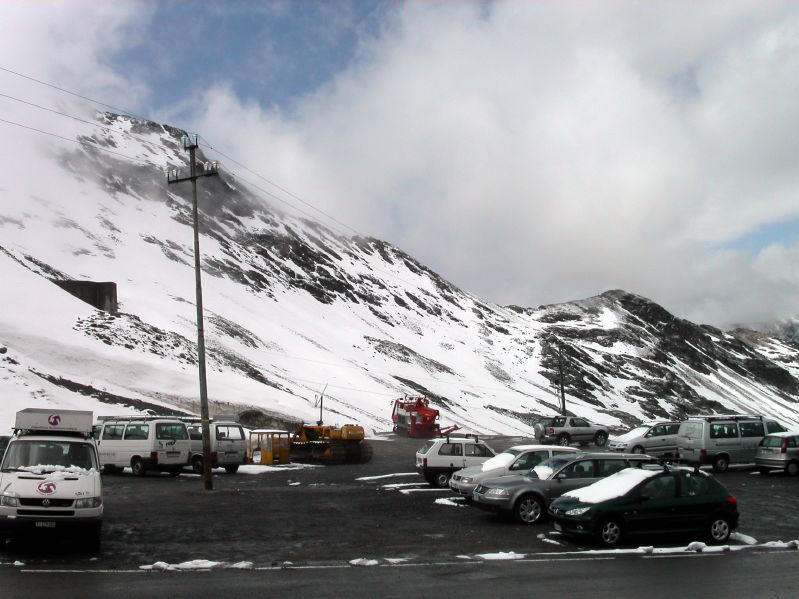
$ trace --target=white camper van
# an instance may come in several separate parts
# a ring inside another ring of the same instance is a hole
[[[125,416],[121,417],[106,416],[98,418],[99,424],[95,426],[97,445],[102,466],[105,472],[113,472],[129,466],[135,476],[144,476],[148,470],[164,471],[173,476],[179,475],[185,465],[189,464],[190,442],[186,424],[179,419],[163,416]]]
[[[62,531],[78,528],[83,542],[92,550],[99,548],[103,513],[102,487],[97,449],[92,438],[92,413],[87,411],[65,410],[25,409],[16,414],[15,435],[10,440],[0,465],[0,548],[4,543],[5,539],[35,529]]]

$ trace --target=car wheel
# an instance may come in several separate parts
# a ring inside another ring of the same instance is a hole
[[[234,474],[238,471],[239,467],[239,465],[235,464],[231,465],[227,465],[224,467],[226,472],[230,474]]]
[[[447,487],[452,473],[446,472],[437,472],[433,477],[433,486],[442,488]]]
[[[724,472],[728,470],[729,464],[729,458],[725,455],[719,455],[715,457],[712,468],[716,472]]]
[[[785,471],[786,475],[791,476],[796,476],[799,471],[799,463],[793,461],[789,463],[785,466]]]
[[[516,503],[514,507],[514,515],[517,520],[524,524],[532,524],[541,521],[544,511],[543,503],[540,499],[533,495],[524,495]]]
[[[557,444],[561,446],[566,446],[570,445],[570,440],[571,442],[569,435],[565,433],[561,433],[557,438]]]
[[[192,460],[191,464],[193,472],[197,474],[203,474],[203,468],[202,457],[196,455]]]
[[[134,476],[144,476],[146,469],[141,459],[137,457],[132,459],[131,466],[132,472]]]
[[[600,525],[598,531],[598,537],[601,544],[608,547],[612,547],[617,545],[620,543],[622,536],[622,529],[620,523],[615,519],[611,518],[603,521]]]
[[[605,445],[607,441],[608,437],[606,433],[602,431],[600,431],[595,434],[594,441],[594,445],[601,447]]]
[[[632,449],[632,453],[637,454],[644,454],[645,452],[644,447],[639,445],[637,445]]]
[[[708,540],[712,543],[722,543],[728,540],[731,533],[731,529],[727,518],[720,516],[715,516],[710,522],[707,533]]]

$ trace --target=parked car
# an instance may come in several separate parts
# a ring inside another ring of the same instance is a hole
[[[661,469],[626,469],[589,486],[566,493],[550,504],[549,515],[555,530],[567,535],[591,538],[606,546],[616,546],[626,538],[636,535],[668,533],[701,533],[709,543],[724,543],[737,526],[739,517],[736,498],[709,473],[683,467]]]
[[[442,438],[430,439],[416,452],[416,469],[432,486],[446,487],[453,472],[467,467],[476,466],[495,456],[495,452],[475,435],[452,435]]]
[[[759,442],[755,456],[755,465],[762,474],[766,474],[774,469],[780,469],[790,476],[796,476],[799,471],[799,431],[774,433],[767,435]]]
[[[533,468],[523,475],[511,476],[485,480],[476,487],[472,496],[472,505],[484,510],[506,515],[511,515],[519,522],[529,524],[538,522],[546,513],[547,507],[551,501],[566,492],[588,485],[628,467],[639,467],[645,464],[656,464],[657,460],[649,456],[636,454],[593,453],[580,452],[573,454],[556,456]]]
[[[578,443],[583,446],[593,443],[598,446],[604,446],[609,436],[608,427],[592,423],[584,418],[565,416],[557,416],[550,419],[543,419],[534,426],[535,440],[545,444],[555,443],[562,446],[567,446],[573,443]]]
[[[607,448],[613,451],[645,454],[660,457],[676,457],[677,449],[677,439],[680,423],[672,421],[653,421],[643,423],[623,434],[616,437],[610,437]]]
[[[782,432],[786,430],[779,422],[756,415],[708,415],[690,417],[681,423],[678,433],[678,456],[680,461],[696,465],[711,464],[715,472],[725,472],[730,464],[743,463],[753,463],[758,445],[767,433]]]
[[[452,475],[449,482],[449,486],[455,493],[470,498],[478,483],[488,479],[526,472],[540,463],[554,456],[569,453],[576,453],[578,449],[569,447],[556,447],[537,445],[518,445],[510,448],[484,462],[479,466],[470,467],[459,470]]]

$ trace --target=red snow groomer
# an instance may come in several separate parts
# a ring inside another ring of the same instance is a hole
[[[429,406],[429,401],[425,396],[405,397],[394,400],[392,414],[393,430],[413,438],[424,438],[437,437],[451,432],[459,428],[456,424],[442,431],[438,422],[436,422],[439,417],[439,411]]]

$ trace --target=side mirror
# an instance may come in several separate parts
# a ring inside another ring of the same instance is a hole
[[[558,480],[566,479],[566,474],[561,472],[562,473],[558,473],[555,478]]]

